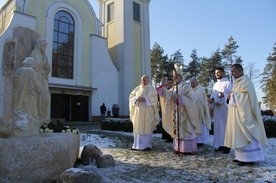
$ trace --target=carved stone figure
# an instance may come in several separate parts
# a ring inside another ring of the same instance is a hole
[[[39,64],[34,68],[37,68],[37,72],[39,77],[39,81],[41,85],[42,89],[38,99],[38,110],[39,120],[41,124],[50,122],[49,121],[48,116],[48,106],[50,102],[50,97],[48,85],[48,76],[50,72],[51,68],[50,64],[48,63],[48,59],[46,55],[45,56],[45,51],[47,44],[46,40],[42,38],[39,38],[36,43],[36,45],[30,56],[30,57],[35,59]]]
[[[14,134],[17,136],[27,135],[38,134],[41,125],[49,122],[48,117],[48,106],[50,98],[49,94],[48,83],[48,75],[50,71],[50,67],[45,51],[47,44],[45,40],[41,38],[38,38],[34,49],[31,53],[29,57],[25,58],[20,67],[15,71],[14,80],[14,114],[15,112],[14,120]]]

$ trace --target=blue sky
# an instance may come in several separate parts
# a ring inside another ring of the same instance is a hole
[[[150,9],[150,25],[151,49],[156,41],[162,46],[166,54],[170,55],[180,49],[184,57],[184,64],[187,64],[191,60],[190,55],[193,49],[196,49],[199,57],[210,57],[212,52],[216,51],[218,48],[222,50],[227,42],[229,37],[232,36],[239,46],[236,54],[242,58],[244,62],[244,68],[250,62],[256,62],[255,69],[259,69],[261,73],[266,63],[266,59],[272,51],[273,46],[276,41],[276,0],[151,0],[149,7]],[[98,13],[98,4],[97,0],[89,0],[97,15]],[[259,99],[262,94],[258,86],[256,86]],[[1,5],[7,0],[0,0]]]

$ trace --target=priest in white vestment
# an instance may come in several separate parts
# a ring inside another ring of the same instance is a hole
[[[197,143],[198,147],[203,145],[209,142],[211,138],[209,132],[210,129],[211,131],[211,125],[209,109],[207,97],[204,87],[202,87],[199,83],[198,85],[198,80],[194,78],[194,79],[191,80],[191,90],[195,103],[195,112],[197,115],[195,116],[199,119],[198,120],[201,130],[201,134],[198,134],[197,137]]]
[[[159,116],[157,104],[158,99],[156,90],[153,86],[149,84],[149,78],[146,74],[141,77],[141,84],[138,86],[130,93],[129,100],[130,119],[133,124],[133,128],[134,142],[132,146],[132,150],[150,150],[152,147],[151,143],[152,141],[152,136],[153,132],[156,128],[156,127],[159,122]]]
[[[213,87],[213,90],[210,97],[210,104],[212,107],[214,111],[214,140],[213,145],[215,149],[215,151],[220,151],[226,154],[230,153],[230,148],[226,147],[224,144],[225,132],[227,120],[228,110],[227,97],[228,95],[231,91],[232,85],[230,81],[228,79],[224,77],[224,69],[221,67],[217,67],[215,70],[215,76],[217,80]]]
[[[253,165],[255,161],[260,161],[264,159],[261,144],[266,144],[267,140],[258,102],[254,86],[248,76],[244,75],[242,66],[239,64],[235,64],[231,66],[231,73],[235,80],[233,86],[231,94],[227,97],[230,99],[229,104],[228,119],[227,123],[225,141],[225,145],[229,147],[234,148],[235,152],[235,158],[233,161],[239,163],[237,164],[241,166],[248,165]]]
[[[177,64],[175,64],[174,76],[174,80],[176,84],[174,87],[168,90],[163,82],[161,86],[156,89],[160,97],[160,104],[164,106],[162,106],[162,124],[164,129],[174,138],[173,145],[175,152],[185,154],[195,154],[197,151],[197,139],[196,141],[197,134],[200,134],[200,128],[199,124],[196,120],[195,113],[195,103],[191,94],[190,87],[182,78],[182,68]]]
[[[166,119],[164,118],[168,118],[168,116],[164,115],[163,114],[165,104],[167,108],[168,107],[173,108],[173,104],[172,102],[171,106],[169,106],[170,104],[166,103],[166,100],[163,98],[159,97],[159,104],[160,106],[161,112],[162,118],[161,116],[162,122],[162,139],[166,139],[166,142],[173,142],[173,139],[171,135],[169,135],[173,133],[173,131],[172,124],[169,124],[165,122],[170,120]],[[162,78],[162,79],[165,84],[164,86],[169,90],[170,89],[174,86],[173,79],[166,76]],[[171,131],[171,133],[166,132],[168,131]],[[163,83],[159,84],[162,85],[162,84]],[[166,120],[163,120],[164,119]]]

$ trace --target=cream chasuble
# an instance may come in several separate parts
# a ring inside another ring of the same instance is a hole
[[[201,85],[197,85],[196,87],[191,90],[195,101],[195,108],[198,114],[195,116],[198,117],[198,121],[201,122],[203,121],[204,125],[210,130],[211,129],[211,125],[209,109],[208,104],[206,93],[204,89]]]
[[[231,148],[241,148],[246,146],[252,142],[254,137],[259,143],[266,144],[266,136],[264,127],[257,98],[254,87],[250,79],[245,75],[234,81],[234,84],[232,90],[231,98],[229,104],[228,119],[227,123],[225,141],[225,145]]]
[[[186,84],[182,81],[178,86],[178,93],[180,96],[180,100],[178,108],[179,114],[179,125],[180,139],[185,138],[186,138],[192,135],[195,130],[195,133],[200,134],[200,128],[199,123],[195,120],[197,120],[194,108],[195,104],[192,96],[190,90],[190,86]],[[170,134],[172,138],[173,138],[177,137],[173,130],[176,130],[176,126],[174,124],[174,116],[176,108],[175,104],[175,100],[174,97],[176,93],[176,90],[175,85],[172,89],[168,90],[164,87],[159,89],[158,93],[162,93],[160,96],[160,101],[162,112],[162,124],[164,129]]]
[[[160,120],[158,111],[157,102],[158,98],[157,97],[157,93],[154,87],[150,85],[144,87],[140,85],[135,88],[130,94],[129,98],[130,120],[132,121],[133,125],[133,133],[136,134],[151,134],[156,128],[156,127]],[[147,101],[143,102],[138,102],[137,99],[140,96],[145,97]]]

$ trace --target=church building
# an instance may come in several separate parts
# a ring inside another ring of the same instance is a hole
[[[16,49],[18,39],[16,36],[18,30],[31,30],[36,32],[41,37],[46,39],[47,43],[46,53],[48,61],[51,66],[51,71],[48,77],[50,94],[49,117],[53,119],[60,119],[66,121],[93,121],[93,119],[100,115],[100,107],[103,102],[111,110],[113,104],[118,104],[120,108],[119,116],[129,116],[128,101],[129,94],[140,82],[140,78],[144,74],[151,76],[150,59],[149,11],[149,6],[150,0],[98,0],[99,6],[99,19],[98,19],[92,6],[88,0],[7,0],[0,12],[0,66],[1,70],[0,79],[0,117],[4,122],[8,115],[12,115],[12,85],[11,78],[7,79],[7,75],[14,71],[15,64],[14,60],[18,57],[19,52],[11,57],[6,52],[12,53],[12,49]],[[9,47],[6,46],[8,42],[11,43]]]

